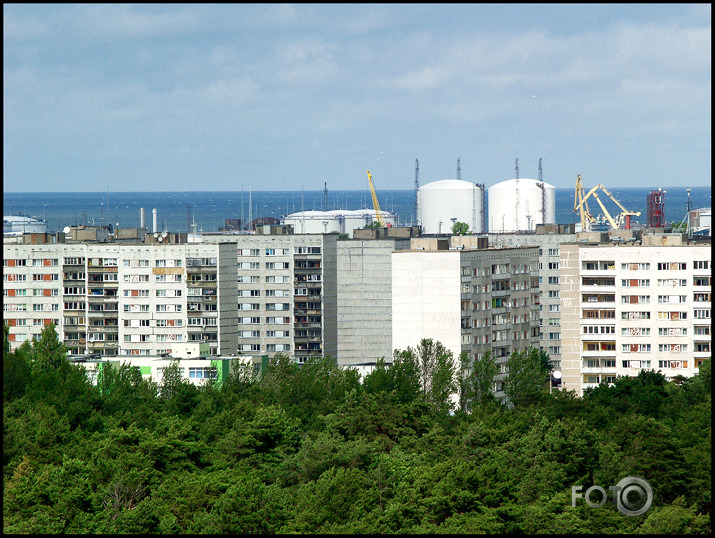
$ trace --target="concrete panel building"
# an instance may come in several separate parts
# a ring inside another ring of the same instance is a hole
[[[676,243],[674,238],[643,235],[643,246],[632,243],[604,244],[564,243],[560,252],[561,288],[561,362],[564,388],[581,395],[586,388],[613,382],[616,376],[636,376],[640,370],[660,370],[669,380],[678,375],[689,377],[697,374],[700,364],[711,355],[711,251],[710,244]]]
[[[464,243],[458,248],[450,248],[440,242],[420,239],[412,240],[410,251],[395,251],[392,256],[393,294],[393,349],[404,349],[417,346],[423,337],[438,340],[452,353],[456,362],[463,351],[472,360],[490,351],[501,369],[495,385],[495,394],[499,399],[504,397],[502,382],[508,371],[509,356],[515,351],[539,346],[539,328],[538,247],[483,249],[476,244],[479,238],[459,238]]]
[[[392,251],[409,249],[410,243],[408,239],[358,239],[337,241],[337,290],[338,294],[337,339],[337,358],[339,364],[356,367],[362,374],[369,373],[376,362],[381,358],[391,363],[393,353],[392,342]]]
[[[204,234],[201,239],[205,243],[233,244],[233,254],[236,260],[237,304],[238,349],[244,353],[264,353],[272,357],[277,353],[287,353],[300,364],[312,357],[337,356],[337,315],[336,250],[337,234],[292,234],[283,226],[275,233],[250,235],[238,234]]]
[[[235,249],[222,245],[132,245],[104,243],[61,244],[4,244],[4,319],[10,326],[10,344],[14,347],[39,334],[44,327],[53,322],[70,353],[98,353],[102,355],[150,355],[170,352],[174,343],[208,341],[212,354],[235,353],[237,344],[236,323]]]

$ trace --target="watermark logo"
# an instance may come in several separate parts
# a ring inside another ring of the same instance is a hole
[[[640,516],[649,510],[653,502],[653,489],[647,481],[639,477],[630,476],[621,480],[617,485],[607,487],[612,493],[613,505],[623,514],[629,516]],[[572,507],[576,506],[576,499],[582,498],[590,508],[600,508],[606,505],[608,494],[603,487],[595,485],[588,488],[584,493],[580,493],[584,486],[572,486]]]

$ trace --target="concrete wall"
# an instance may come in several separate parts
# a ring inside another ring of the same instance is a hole
[[[460,310],[460,251],[425,252],[400,251],[392,253],[392,277],[393,281],[392,312],[393,325],[392,338],[392,349],[404,350],[408,347],[416,347],[422,339],[429,338],[439,341],[453,353],[456,361],[461,353]]]
[[[338,314],[337,319],[338,363],[342,365],[370,365],[383,357],[389,363],[392,359],[392,250],[409,248],[409,240],[359,240],[355,239],[337,242],[337,268]]]

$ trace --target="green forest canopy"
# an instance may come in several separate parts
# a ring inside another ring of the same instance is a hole
[[[3,529],[5,533],[260,533],[711,533],[711,397],[710,360],[704,362],[697,377],[668,383],[660,373],[643,371],[637,378],[618,378],[613,386],[602,385],[577,399],[573,392],[548,392],[543,383],[518,385],[523,392],[511,409],[494,401],[487,388],[495,370],[489,360],[473,366],[467,379],[457,375],[441,343],[424,340],[418,348],[397,351],[392,366],[382,361],[362,381],[354,370],[339,367],[328,357],[299,367],[280,354],[259,378],[251,371],[240,372],[221,385],[195,386],[177,376],[168,376],[159,386],[126,365],[103,376],[103,391],[89,383],[82,367],[70,364],[53,327],[45,329],[40,338],[11,352],[5,327],[3,361]],[[624,516],[610,503],[593,509],[581,500],[572,508],[571,486],[612,486],[627,475],[645,478],[654,490],[654,504],[643,516]],[[460,393],[460,409],[454,409],[450,399],[455,390]],[[528,353],[518,356],[528,363]]]

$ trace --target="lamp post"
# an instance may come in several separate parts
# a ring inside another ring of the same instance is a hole
[[[549,378],[549,393],[552,394],[553,381],[555,380],[559,380],[562,378],[562,374],[560,370],[556,370],[552,372],[551,371]]]

